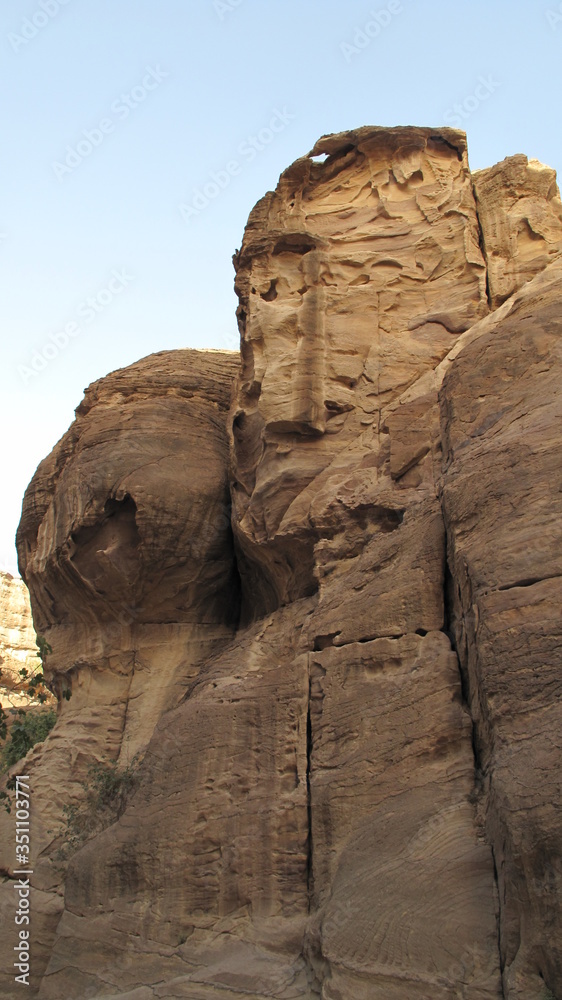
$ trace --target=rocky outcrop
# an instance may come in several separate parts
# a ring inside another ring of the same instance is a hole
[[[297,161],[282,175],[276,192],[266,195],[251,213],[240,253],[236,257],[242,361],[233,408],[234,467],[233,523],[238,546],[250,569],[242,576],[253,615],[317,590],[313,552],[316,542],[344,529],[340,516],[349,506],[370,505],[381,490],[376,483],[382,462],[380,412],[424,372],[433,370],[462,332],[487,313],[486,278],[464,135],[446,129],[363,129],[319,140],[310,156]],[[402,514],[381,498],[379,531],[390,520],[390,528]]]
[[[34,991],[41,1000],[263,997],[390,1000],[536,1000],[562,992],[560,878],[559,552],[559,403],[562,259],[520,257],[509,273],[510,296],[497,309],[490,256],[510,208],[495,185],[472,182],[461,132],[401,128],[360,130],[326,138],[282,175],[278,188],[255,207],[236,259],[242,356],[184,351],[156,355],[91,386],[69,432],[39,469],[27,494],[18,545],[38,624],[54,649],[48,665],[58,692],[71,691],[49,740],[24,763],[36,797]],[[137,785],[121,814],[56,869],[63,801],[81,804],[80,776],[106,752],[122,766],[138,755]],[[557,202],[552,183],[543,194],[546,216]],[[55,778],[64,795],[53,803]]]
[[[0,571],[0,703],[5,711],[26,706],[30,703],[29,696],[21,693],[21,682],[20,669],[25,668],[31,672],[39,666],[39,662],[28,591],[23,581]]]
[[[221,352],[181,351],[156,355],[92,385],[78,408],[74,424],[37,471],[26,496],[18,537],[20,567],[30,589],[36,627],[53,649],[48,659],[49,684],[58,692],[63,711],[47,742],[31,754],[25,770],[33,775],[35,886],[34,926],[38,937],[33,964],[35,985],[42,976],[62,905],[57,832],[65,829],[63,807],[81,800],[91,764],[107,759],[124,768],[145,752],[160,716],[179,703],[201,664],[231,636],[238,617],[239,587],[230,531],[225,422],[237,357]],[[13,868],[12,820],[1,814],[4,869]],[[6,921],[13,925],[12,900],[6,900]]]
[[[562,207],[554,170],[535,160],[529,160],[523,155],[515,155],[492,167],[475,172],[473,180],[479,218],[482,229],[483,248],[486,259],[491,306],[495,309],[523,284],[545,268],[562,249]]]

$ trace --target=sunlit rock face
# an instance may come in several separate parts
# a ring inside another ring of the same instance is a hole
[[[495,309],[523,284],[544,269],[562,251],[562,205],[556,179],[556,171],[538,161],[521,154],[508,158],[492,167],[473,173],[473,180],[483,237],[483,248],[486,257],[491,304]]]
[[[236,387],[233,407],[234,529],[243,558],[248,560],[253,613],[313,592],[318,584],[313,555],[314,542],[331,530],[330,506],[337,497],[345,506],[345,483],[351,467],[372,503],[379,489],[377,478],[386,454],[380,412],[424,372],[433,369],[455,342],[456,337],[487,312],[486,276],[464,134],[448,130],[400,128],[359,130],[321,139],[309,156],[295,162],[281,177],[276,191],[265,196],[250,215],[241,250],[235,259],[243,365]]]
[[[22,580],[14,578],[11,574],[0,572],[0,704],[7,713],[39,702],[21,690],[21,671],[24,667],[31,675],[39,666],[38,652],[32,618],[28,591]]]

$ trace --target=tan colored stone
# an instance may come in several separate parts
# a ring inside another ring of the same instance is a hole
[[[55,925],[51,906],[61,909],[57,836],[64,827],[63,806],[82,801],[90,764],[102,760],[117,761],[122,768],[144,753],[161,714],[177,704],[207,657],[231,635],[238,616],[239,592],[230,532],[225,420],[238,357],[224,352],[176,351],[157,354],[91,385],[78,409],[75,422],[37,472],[26,494],[18,537],[19,562],[30,591],[36,625],[52,647],[45,672],[57,694],[70,693],[70,700],[62,700],[60,717],[47,742],[31,750],[24,764],[32,785],[34,884],[37,894],[33,978],[36,986],[46,966]],[[0,811],[3,869],[14,870],[13,819]],[[3,975],[14,945],[8,935],[3,944]]]
[[[478,836],[473,807],[468,800],[474,783],[470,718],[462,704],[457,658],[443,632],[432,632],[423,637],[411,634],[324,650],[311,657],[311,717],[312,723],[311,794],[314,894],[319,910],[315,920],[322,954],[328,966],[325,997],[448,997],[462,978],[466,997],[497,997],[499,984],[492,856]]]
[[[473,173],[473,180],[486,260],[491,304],[495,309],[525,283],[545,268],[562,249],[562,204],[554,170],[538,161],[520,154],[508,158],[492,167]]]
[[[562,746],[560,610],[562,606],[562,495],[560,491],[561,348],[562,259],[525,287],[509,314],[492,329],[472,341],[459,355],[447,373],[441,392],[442,428],[446,466],[443,482],[443,503],[449,543],[455,634],[475,727],[477,759],[486,791],[481,805],[498,872],[500,895],[500,938],[505,996],[516,998],[540,997],[544,980],[556,994],[562,982],[562,880],[560,857],[562,803],[559,780]]]
[[[22,580],[13,577],[9,574],[0,571],[0,703],[6,712],[36,703],[19,690],[21,683],[20,669],[25,668],[32,674],[40,665],[27,587]]]
[[[559,619],[559,397],[561,258],[529,281],[514,267],[515,294],[489,315],[478,221],[463,135],[446,129],[364,129],[322,139],[252,211],[237,264],[243,368],[229,355],[172,352],[152,357],[91,387],[72,429],[38,471],[25,503],[18,544],[37,615],[53,642],[52,676],[73,691],[52,734],[26,761],[36,793],[39,862],[33,879],[35,986],[39,1000],[265,999],[323,1000],[543,1000],[545,988],[560,991]],[[58,875],[51,864],[63,802],[78,802],[86,765],[106,751],[123,766],[139,750],[137,785],[113,825],[94,834]],[[228,515],[225,422],[232,383],[230,418],[234,550]],[[10,894],[4,890],[0,903],[8,921]]]
[[[363,464],[374,482],[383,460],[379,411],[423,373],[432,370],[447,353],[458,335],[487,312],[484,262],[478,245],[479,233],[464,134],[450,130],[366,128],[320,139],[310,155],[328,154],[323,164],[304,156],[284,172],[274,193],[267,194],[251,213],[236,263],[243,364],[233,402],[234,474],[233,505],[235,537],[250,565],[243,576],[250,589],[254,613],[315,591],[313,545],[322,532],[317,526],[320,490],[330,499]],[[379,487],[364,490],[366,503],[374,503]]]
[[[307,995],[307,967],[302,955],[302,943],[308,912],[308,832],[307,747],[308,661],[297,625],[308,608],[292,608],[240,632],[236,640],[210,661],[181,704],[161,719],[142,765],[142,785],[119,822],[89,843],[71,862],[66,881],[66,909],[58,929],[53,957],[40,993],[43,998],[70,996],[79,984],[85,996],[102,994],[106,982],[125,992],[143,983],[168,983],[166,996],[236,997],[241,991],[253,995]]]

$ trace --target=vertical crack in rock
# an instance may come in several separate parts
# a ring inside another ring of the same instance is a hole
[[[323,954],[321,925],[318,921],[318,899],[315,893],[314,882],[314,851],[313,828],[312,781],[313,722],[312,717],[313,685],[313,656],[308,652],[307,657],[308,689],[306,711],[306,783],[307,805],[307,846],[306,881],[308,920],[302,946],[302,956],[307,972],[308,987],[314,997],[322,995],[323,986],[329,966]]]
[[[464,624],[456,621],[454,590],[455,583],[449,558],[449,536],[444,511],[442,511],[444,526],[444,542],[445,546],[444,559],[444,631],[450,642],[452,650],[456,655],[459,673],[462,702],[471,718],[472,732],[471,739],[475,773],[475,786],[480,786],[483,771],[482,760],[477,732],[477,724],[471,709],[472,697],[468,668],[464,660]]]
[[[490,311],[493,311],[494,307],[492,303],[493,298],[491,289],[487,250],[486,249],[483,227],[479,209],[479,201],[474,183],[472,180],[472,191],[476,213],[477,227],[478,225],[479,246],[485,266],[485,283],[486,295]]]
[[[444,592],[444,630],[456,655],[459,673],[462,700],[471,720],[471,739],[474,767],[474,802],[478,817],[479,811],[479,801],[484,797],[488,800],[489,794],[485,792],[484,777],[484,764],[481,751],[481,739],[478,732],[478,724],[472,709],[474,698],[477,692],[472,691],[469,669],[465,661],[466,649],[466,631],[462,609],[459,617],[455,604],[455,581],[450,553],[451,543],[448,524],[441,495],[440,500],[444,525],[445,553]],[[504,985],[501,936],[502,918],[502,901],[496,857],[493,843],[489,842],[492,861],[494,884],[497,906],[496,924],[497,928],[497,943],[501,981],[502,996],[506,997]]]
[[[505,988],[504,975],[504,964],[502,956],[501,927],[502,925],[501,920],[502,900],[500,891],[499,876],[495,851],[493,845],[491,845],[495,889],[497,896],[497,904],[498,908],[497,915],[497,943],[499,958],[499,965],[501,977],[501,985],[502,997],[507,1000],[507,996]]]
[[[125,710],[123,714],[123,722],[121,732],[121,737],[119,749],[119,757],[123,749],[123,745],[127,728],[127,721],[135,673],[136,667],[136,662],[137,650],[133,647],[132,654],[132,668],[128,687],[126,695],[125,706]]]
[[[310,666],[310,655],[309,653],[307,666],[308,672],[308,692],[307,711],[306,730],[307,752],[306,775],[307,809],[308,830],[307,845],[307,883],[308,911],[310,915],[312,908],[313,886],[313,854],[312,821],[311,782],[312,731],[311,711],[312,689],[312,680]]]

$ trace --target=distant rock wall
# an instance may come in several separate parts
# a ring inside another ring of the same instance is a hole
[[[0,702],[5,711],[29,705],[30,698],[20,694],[17,689],[21,680],[19,672],[24,666],[33,671],[39,664],[38,656],[28,590],[24,582],[4,572],[0,572]]]
[[[30,995],[41,999],[186,1000],[314,1000],[539,1000],[562,993],[561,610],[560,396],[562,319],[561,205],[552,171],[520,156],[471,177],[463,132],[413,128],[367,128],[321,139],[253,209],[236,262],[241,354],[185,351],[159,353],[90,386],[73,426],[38,470],[26,494],[18,539],[19,561],[32,595],[35,620],[53,647],[47,671],[58,694],[71,693],[48,740],[25,759],[34,795],[33,962]],[[107,758],[122,768],[138,760],[136,787],[114,822],[60,861],[65,807],[82,808],[89,767]],[[6,847],[0,907],[7,927],[13,910],[12,856]],[[8,933],[0,945],[5,971],[13,943]],[[11,819],[2,817],[1,843],[10,845]],[[6,975],[2,995],[18,996]]]

